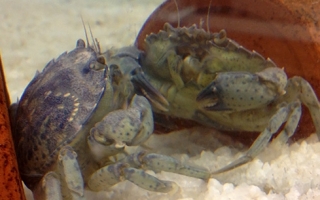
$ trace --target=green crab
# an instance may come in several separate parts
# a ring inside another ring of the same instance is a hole
[[[165,116],[176,117],[184,119],[190,119],[219,130],[232,131],[261,132],[259,136],[243,157],[216,171],[212,174],[222,173],[250,161],[264,149],[273,135],[278,132],[277,141],[286,142],[294,133],[298,125],[301,114],[301,102],[309,109],[319,140],[320,138],[320,104],[314,91],[308,82],[301,77],[297,76],[287,79],[286,73],[270,59],[265,59],[258,52],[248,50],[227,37],[226,31],[222,30],[218,33],[210,33],[195,26],[174,28],[166,22],[163,29],[156,34],[151,34],[145,38],[146,49],[140,60],[146,79],[155,88],[166,98],[169,104],[166,110],[160,109],[151,102],[154,112],[160,115],[162,123],[166,120]],[[144,94],[143,90],[140,94]]]

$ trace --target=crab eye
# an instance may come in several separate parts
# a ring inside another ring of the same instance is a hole
[[[106,64],[106,60],[104,56],[98,56],[97,61],[99,63],[105,65]]]
[[[92,61],[89,66],[91,70],[92,69],[97,70],[102,70],[106,68],[106,65],[98,61]]]
[[[76,45],[77,48],[85,48],[85,44],[84,40],[80,39],[78,39]]]

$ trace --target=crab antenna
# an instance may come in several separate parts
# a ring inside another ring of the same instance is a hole
[[[178,5],[177,0],[174,0],[175,5],[177,10],[178,22],[178,27],[180,27],[180,16],[179,9]]]
[[[207,32],[210,32],[209,26],[210,12],[212,0],[210,0],[208,8],[207,16],[206,27],[207,25],[206,29],[207,27]]]
[[[101,54],[101,49],[99,41],[98,42],[97,38],[95,38],[95,42],[97,46],[98,50],[98,53]]]
[[[92,31],[90,25],[91,24],[88,24],[91,37],[91,38],[93,42],[93,47],[96,52],[98,52],[99,49],[98,48],[93,36]]]
[[[90,46],[89,42],[86,28],[84,22],[82,15],[80,15],[81,17],[82,22],[84,29],[87,43],[88,48]]]

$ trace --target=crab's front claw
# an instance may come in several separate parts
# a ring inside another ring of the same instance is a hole
[[[213,81],[199,93],[196,99],[201,105],[204,110],[215,111],[224,111],[228,110],[235,111],[240,111],[254,109],[265,106],[272,102],[276,97],[285,94],[285,90],[284,89],[288,79],[282,69],[270,67],[260,72],[255,73],[245,72],[226,72],[218,73]]]
[[[124,47],[120,49],[116,50],[112,50],[108,51],[103,54],[107,59],[109,66],[115,66],[119,69],[121,74],[124,75],[120,79],[120,81],[127,80],[125,79],[129,78],[135,89],[137,93],[146,97],[155,109],[156,108],[161,111],[166,112],[168,109],[169,104],[165,97],[153,86],[150,83],[145,77],[140,65],[139,60],[141,52],[136,47],[130,46],[128,47]]]
[[[166,112],[168,109],[169,104],[165,97],[155,88],[150,84],[150,83],[145,77],[143,73],[140,68],[137,68],[136,70],[132,72],[132,78],[131,80],[138,94],[140,94],[146,97],[152,105],[154,107],[158,109],[159,110]]]
[[[227,108],[223,109],[223,103],[219,97],[219,93],[222,91],[218,91],[218,89],[216,86],[216,82],[214,81],[210,84],[199,93],[196,99],[196,101],[202,104],[203,105],[205,105],[201,107],[208,111],[223,110],[228,110]]]

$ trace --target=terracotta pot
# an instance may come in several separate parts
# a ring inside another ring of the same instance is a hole
[[[233,39],[246,48],[257,51],[265,57],[269,57],[280,67],[284,67],[289,77],[297,75],[306,79],[312,86],[320,98],[320,87],[319,83],[320,77],[320,50],[319,17],[320,4],[315,0],[309,0],[305,1],[297,0],[214,0],[204,0],[200,1],[190,0],[176,0],[178,6],[180,17],[180,22],[178,19],[177,8],[174,0],[168,0],[158,7],[148,19],[141,30],[136,40],[136,44],[139,48],[144,49],[143,42],[146,35],[152,32],[156,33],[163,27],[164,22],[169,22],[174,26],[178,26],[178,20],[181,26],[188,26],[202,23],[202,28],[207,29],[207,19],[210,31],[217,32],[222,29],[225,29],[229,38]],[[302,118],[295,137],[304,137],[315,132],[309,112],[304,109]]]
[[[5,83],[5,79],[4,75],[2,62],[0,56],[0,160],[1,158],[0,167],[0,199],[15,200],[25,200],[24,191],[22,186],[22,182],[20,178],[13,142],[12,137],[10,125],[8,110],[10,103],[8,92]]]

